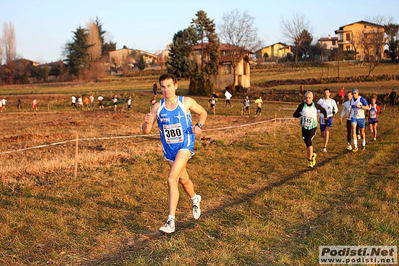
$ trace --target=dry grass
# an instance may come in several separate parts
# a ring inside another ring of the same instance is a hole
[[[284,67],[284,65],[275,65],[266,70],[264,69],[256,69],[251,71],[251,82],[256,83],[272,80],[297,79],[318,78],[325,78],[338,77],[338,64],[335,62],[331,62],[322,67],[301,66],[295,67]],[[369,67],[367,63],[363,64],[357,63],[346,63],[340,62],[339,67],[339,77],[364,76],[368,75]],[[380,75],[384,74],[393,75],[393,74],[398,75],[399,71],[397,64],[391,63],[383,63],[376,67],[372,73],[372,75]]]
[[[318,245],[398,245],[399,171],[397,165],[399,158],[398,120],[392,108],[386,108],[381,116],[378,141],[370,142],[371,134],[367,132],[368,150],[354,154],[345,152],[345,127],[335,119],[328,154],[321,154],[322,140],[318,133],[315,142],[315,149],[319,156],[316,169],[306,169],[305,146],[300,136],[299,121],[279,121],[276,125],[276,137],[274,137],[274,122],[236,129],[204,132],[197,140],[195,148],[196,155],[189,161],[188,170],[197,191],[203,198],[201,220],[192,220],[190,201],[182,189],[177,214],[177,232],[169,237],[157,232],[167,216],[167,198],[166,179],[169,168],[163,157],[158,137],[79,141],[78,177],[73,177],[75,142],[16,153],[0,155],[0,263],[4,265],[41,265],[46,264],[69,265],[318,265]],[[65,108],[58,111],[20,112],[9,111],[0,114],[2,129],[0,150],[4,151],[74,139],[77,131],[80,138],[123,136],[141,134],[140,127],[148,107],[150,95],[138,94],[132,111],[114,113],[110,109],[78,112]],[[257,122],[274,118],[276,111],[279,117],[291,117],[295,105],[265,103],[262,117],[239,116],[240,100],[233,98],[235,107],[231,109],[217,105],[217,115],[209,115],[206,129]],[[206,105],[206,98],[196,98],[201,104]]]

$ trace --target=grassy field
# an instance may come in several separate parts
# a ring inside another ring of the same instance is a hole
[[[190,200],[181,190],[181,200],[177,209],[176,233],[171,236],[162,235],[158,230],[167,216],[167,188],[166,179],[169,168],[163,157],[157,130],[152,136],[101,140],[97,138],[141,135],[140,126],[150,104],[151,93],[143,90],[124,91],[120,86],[119,95],[134,95],[132,110],[127,112],[122,104],[119,112],[114,113],[111,108],[79,111],[73,110],[68,106],[70,93],[66,87],[59,93],[40,94],[43,102],[52,102],[49,112],[46,104],[42,103],[38,112],[19,110],[10,105],[6,112],[0,113],[1,135],[0,152],[8,151],[75,139],[77,135],[91,140],[79,141],[78,174],[74,178],[75,142],[0,155],[0,264],[5,265],[286,265],[317,265],[319,245],[399,245],[399,238],[399,167],[399,126],[396,109],[385,107],[380,118],[378,140],[373,142],[371,133],[367,131],[367,147],[365,151],[354,153],[345,152],[346,134],[344,124],[335,118],[327,154],[321,153],[322,139],[319,133],[314,143],[318,161],[314,169],[306,168],[306,149],[301,137],[299,121],[290,119],[266,122],[251,126],[225,130],[205,131],[197,140],[195,147],[196,155],[189,161],[188,170],[197,192],[203,197],[201,219],[195,222],[192,216]],[[205,129],[211,129],[267,121],[273,118],[291,118],[297,104],[283,103],[265,103],[261,117],[240,116],[240,100],[233,98],[234,108],[225,108],[221,102],[217,104],[217,115],[209,115]],[[102,91],[107,95],[113,95],[107,88],[116,86],[103,84],[89,91]],[[196,98],[202,105],[207,106],[207,98]],[[16,95],[12,97],[25,96],[28,102],[36,95]],[[124,84],[129,89],[136,85]],[[65,99],[65,104],[55,104]]]
[[[282,64],[272,65],[265,69],[262,68],[251,70],[251,82],[255,83],[273,80],[296,79],[319,78],[343,77],[358,76],[368,76],[369,64],[365,63],[364,64],[347,62],[340,62],[339,65],[336,61],[324,64],[323,67],[318,67],[303,65],[289,67]],[[382,63],[372,71],[371,75],[380,75],[384,74],[393,75],[399,75],[399,66],[395,63]]]

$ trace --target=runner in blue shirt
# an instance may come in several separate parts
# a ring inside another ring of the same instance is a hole
[[[194,219],[198,219],[201,213],[200,206],[201,196],[195,193],[193,184],[188,175],[186,167],[188,161],[194,153],[193,149],[195,140],[195,134],[200,134],[202,131],[202,127],[206,120],[207,114],[206,110],[193,99],[189,97],[177,96],[176,91],[178,87],[176,76],[167,73],[162,75],[159,79],[161,90],[164,97],[161,101],[154,104],[150,113],[146,114],[144,123],[141,128],[144,134],[150,133],[156,119],[158,124],[164,155],[170,166],[170,170],[168,178],[169,198],[169,215],[165,225],[158,230],[165,233],[173,233],[175,230],[175,215],[179,197],[178,182],[180,182],[185,190],[192,200]],[[192,127],[192,122],[191,111],[199,115],[198,122]]]

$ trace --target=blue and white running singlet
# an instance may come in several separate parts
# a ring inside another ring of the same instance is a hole
[[[192,131],[192,120],[191,113],[186,111],[183,102],[184,96],[178,96],[178,102],[176,108],[172,110],[168,110],[165,106],[165,99],[161,99],[157,114],[157,121],[160,132],[160,136],[162,144],[164,155],[167,160],[174,161],[177,154],[179,150],[191,150],[191,156],[194,154],[193,147],[194,149],[195,135]]]

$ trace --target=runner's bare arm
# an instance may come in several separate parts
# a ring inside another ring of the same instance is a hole
[[[185,97],[184,104],[188,110],[189,109],[192,113],[193,112],[199,115],[199,118],[197,124],[199,124],[204,125],[207,118],[207,114],[206,110],[193,99],[189,97]],[[193,133],[200,134],[202,131],[202,129],[198,126],[194,126],[193,129]]]
[[[146,114],[144,119],[145,121],[142,126],[142,130],[143,134],[148,134],[151,132],[154,122],[155,124],[157,112],[160,104],[159,103],[155,103],[151,110],[151,112]]]

